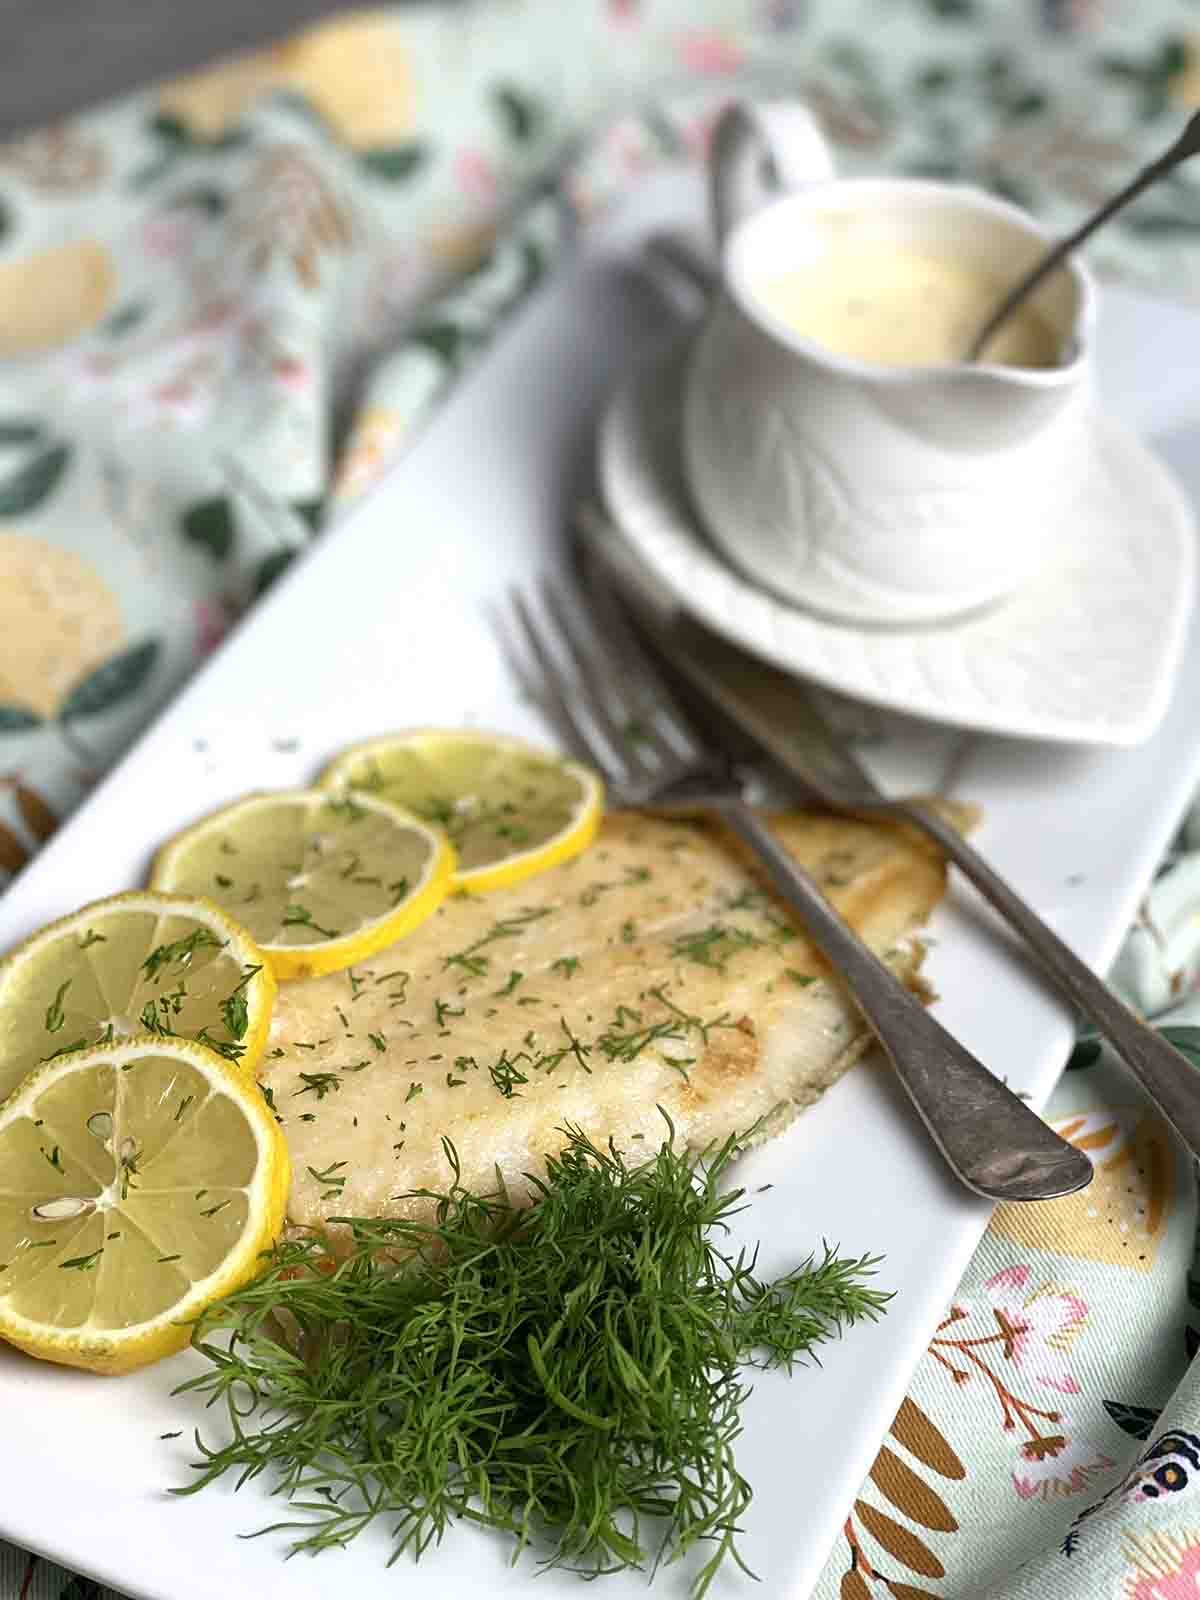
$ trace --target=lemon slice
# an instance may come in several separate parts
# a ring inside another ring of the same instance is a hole
[[[488,732],[428,729],[385,736],[349,748],[322,773],[322,783],[385,798],[444,828],[458,855],[455,887],[478,892],[505,887],[575,856],[592,842],[603,811],[603,785],[591,770],[516,737]]]
[[[286,1142],[259,1089],[242,1071],[192,1040],[142,1037],[59,1057],[27,1078],[0,1111],[0,1336],[37,1357],[108,1374],[130,1371],[182,1348],[190,1338],[190,1324],[206,1306],[250,1278],[282,1227],[290,1169]]]
[[[455,855],[443,832],[373,795],[332,795],[326,788],[254,794],[209,816],[165,844],[155,860],[152,877],[155,887],[210,896],[248,927],[281,980],[342,970],[408,933],[435,909],[450,888]]]
[[[39,931],[0,963],[0,1102],[37,1066],[70,1052],[147,1031],[196,1039],[251,1072],[263,1053],[277,985],[264,955],[245,930],[208,901],[138,891],[95,902]]]

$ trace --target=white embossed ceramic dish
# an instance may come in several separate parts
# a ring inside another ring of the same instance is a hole
[[[1091,274],[1074,258],[1051,274],[1029,303],[1046,344],[1027,360],[957,360],[966,332],[1051,244],[1050,234],[1021,208],[963,184],[894,177],[835,177],[833,157],[810,110],[792,100],[768,100],[730,105],[713,130],[711,165],[714,232],[719,245],[719,285],[691,353],[682,397],[681,456],[691,497],[710,536],[736,566],[784,599],[838,620],[919,624],[955,619],[1013,594],[1054,559],[1044,526],[1069,522],[1081,488],[1074,469],[1092,414],[1092,352],[1099,300]],[[917,300],[902,297],[906,261],[938,261],[949,275]],[[799,270],[792,312],[781,312],[764,289]],[[867,310],[886,284],[901,292],[869,338]],[[804,320],[804,305],[821,301],[821,282],[838,286],[814,325]],[[839,337],[826,319],[838,304],[858,307]],[[877,341],[905,333],[889,358]],[[965,283],[970,310],[949,310]],[[868,269],[851,294],[856,261]]]
[[[76,904],[143,880],[154,842],[249,789],[302,785],[344,746],[387,728],[464,721],[544,740],[548,731],[510,677],[489,617],[515,584],[527,586],[561,562],[560,546],[607,393],[664,326],[663,302],[647,290],[642,265],[648,235],[700,216],[702,189],[691,173],[646,182],[540,290],[382,485],[294,567],[0,899],[0,949]],[[739,1174],[754,1202],[733,1224],[732,1251],[761,1239],[763,1275],[784,1272],[825,1237],[848,1253],[883,1253],[882,1283],[899,1291],[882,1326],[857,1328],[822,1351],[822,1368],[754,1375],[737,1462],[755,1488],[741,1546],[760,1583],[727,1564],[710,1600],[806,1600],[984,1227],[990,1210],[947,1177],[890,1072],[870,1060],[844,1078],[782,1138],[748,1155]],[[285,1560],[286,1535],[241,1538],[284,1514],[264,1478],[179,1500],[166,1490],[189,1479],[193,1427],[212,1437],[218,1419],[174,1386],[204,1366],[191,1352],[121,1379],[99,1380],[0,1348],[0,1536],[58,1559],[139,1600],[396,1600],[686,1600],[696,1564],[612,1575],[590,1588],[569,1572],[539,1572],[531,1555],[510,1566],[511,1544],[478,1528],[457,1528],[415,1568],[407,1559],[389,1570],[387,1527],[313,1560]],[[990,859],[1093,967],[1107,968],[1200,772],[1200,625],[1195,626],[1168,714],[1151,744],[1136,752],[1039,746],[987,738],[939,739],[923,728],[872,741],[863,752],[885,787],[943,791],[980,802],[987,817],[979,839]],[[1041,1105],[1071,1045],[1073,1021],[954,887],[937,915],[929,964],[940,1019],[1017,1089]],[[1178,308],[1107,295],[1100,366],[1114,405],[1189,468],[1199,457],[1194,378],[1200,319]]]
[[[1165,712],[1195,592],[1195,542],[1191,509],[1169,472],[1123,425],[1099,412],[1078,465],[1079,479],[1067,512],[1044,529],[1057,551],[1043,571],[1012,597],[972,616],[934,626],[887,627],[824,619],[759,587],[726,561],[707,538],[688,500],[679,464],[678,422],[686,345],[679,343],[641,366],[617,391],[599,431],[600,483],[610,514],[642,559],[684,605],[735,642],[786,669],[862,700],[947,724],[1056,742],[1134,746],[1149,737]]]

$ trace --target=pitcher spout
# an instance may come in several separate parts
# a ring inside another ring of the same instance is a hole
[[[926,444],[950,452],[990,452],[1020,446],[1089,409],[1092,392],[1091,365],[1083,351],[1064,367],[1031,371],[1008,368],[962,366],[909,376],[905,382],[877,384],[873,396],[875,406],[895,427]]]

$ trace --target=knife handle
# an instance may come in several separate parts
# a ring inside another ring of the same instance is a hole
[[[1200,1155],[1200,1075],[1179,1052],[1131,1011],[947,821],[920,802],[892,802],[888,808],[894,816],[912,822],[929,835],[1021,937],[1062,992],[1111,1044],[1141,1083],[1154,1103],[1193,1154]]]
[[[711,806],[729,828],[755,853],[774,885],[801,918],[810,937],[847,984],[852,999],[878,1037],[927,1130],[960,1181],[977,1194],[997,1201],[1046,1199],[1074,1192],[1089,1183],[1094,1172],[1087,1156],[1064,1141],[940,1025],[851,928],[750,807],[738,799],[720,799]]]

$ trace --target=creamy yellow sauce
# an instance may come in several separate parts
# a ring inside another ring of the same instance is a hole
[[[1004,296],[1006,282],[972,266],[915,250],[884,244],[877,237],[855,238],[853,234],[833,240],[809,260],[760,279],[754,289],[762,305],[798,333],[844,355],[891,366],[941,365],[960,362],[979,327]],[[1037,310],[1027,305],[1014,312],[987,347],[983,357],[989,362],[1035,368],[1055,365],[1059,358],[1059,338]]]

